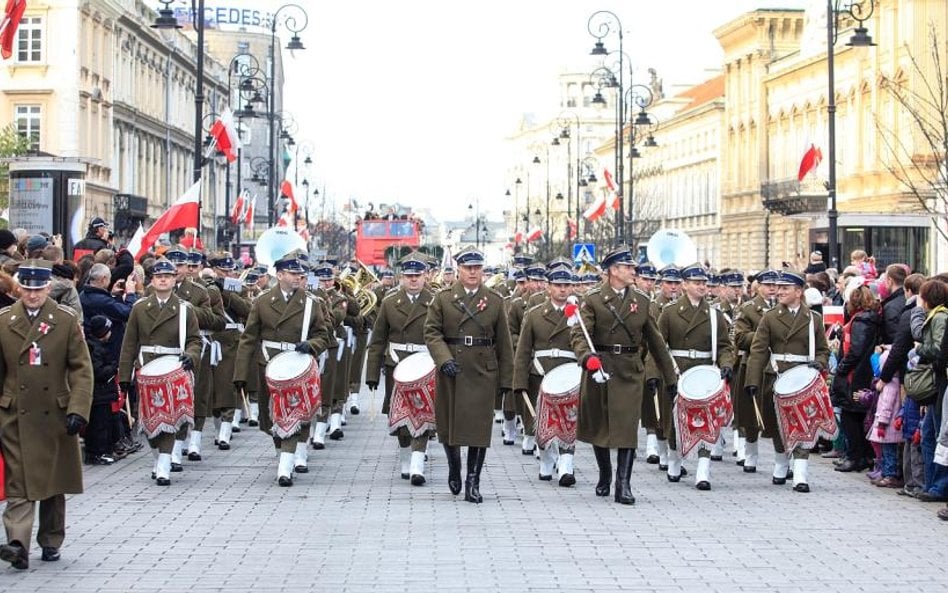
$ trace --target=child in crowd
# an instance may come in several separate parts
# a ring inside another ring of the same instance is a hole
[[[902,441],[900,423],[896,422],[901,410],[901,385],[898,377],[893,377],[880,392],[876,403],[874,419],[868,433],[867,438],[877,450],[877,463],[880,463],[880,476],[872,481],[876,486],[890,488],[902,488],[904,484],[899,477],[900,469],[898,461],[899,446]],[[888,356],[889,350],[887,348],[879,357],[880,369]]]
[[[869,256],[864,250],[854,250],[851,254],[851,265],[857,268],[862,276],[868,280],[876,279],[879,276],[875,266],[875,262],[874,258]]]
[[[111,335],[112,321],[102,315],[96,315],[89,321],[89,331],[86,337],[92,363],[94,383],[93,392],[93,400],[85,435],[85,463],[92,465],[110,465],[116,460],[111,454],[114,441],[112,403],[118,399],[118,388],[115,378],[118,367],[118,360],[110,353],[107,343]]]

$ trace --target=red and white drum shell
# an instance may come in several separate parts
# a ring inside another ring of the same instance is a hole
[[[577,363],[566,363],[553,368],[545,374],[541,382],[537,402],[535,435],[537,443],[543,449],[549,446],[556,446],[568,448],[575,445],[576,438],[580,389],[582,378],[582,369]]]
[[[302,422],[309,422],[317,412],[321,404],[321,396],[319,372],[316,360],[313,356],[293,351],[287,351],[276,355],[268,363],[265,370],[265,376],[270,398],[270,411],[273,424],[272,431],[275,436],[286,438],[300,432]]]
[[[778,426],[786,451],[790,452],[799,447],[806,448],[813,448],[821,437],[830,440],[837,438],[839,431],[826,383],[820,372],[805,365],[799,365],[779,374],[773,385],[773,397]]]
[[[174,433],[185,424],[194,424],[194,413],[193,374],[183,368],[177,356],[168,355],[156,358],[144,365],[138,370],[136,380],[139,402],[140,421],[146,437],[152,439],[163,433]]]
[[[695,447],[701,444],[711,447],[718,441],[722,429],[729,425],[733,417],[733,411],[729,386],[721,377],[721,369],[712,365],[698,365],[682,373],[678,382],[678,396],[675,403],[673,414],[678,441],[678,451],[684,457]]]
[[[405,427],[413,437],[421,437],[428,431],[436,430],[435,404],[436,390],[436,366],[430,354],[426,352],[417,352],[401,360],[392,371],[393,388],[388,418],[390,433],[394,434],[400,427]]]

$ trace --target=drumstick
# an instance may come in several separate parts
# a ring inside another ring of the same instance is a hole
[[[653,403],[656,415],[656,419],[659,423],[661,421],[660,404],[657,389],[653,393]]]
[[[526,406],[532,417],[536,418],[536,413],[531,403],[528,395],[526,391],[520,391],[520,392]]]
[[[755,395],[752,399],[756,417],[759,425],[760,430],[763,431],[764,425],[761,412],[758,406],[757,399]]]
[[[134,423],[134,419],[133,419],[130,406],[129,395],[127,392],[125,395],[125,410],[128,424],[130,429],[133,427]]]
[[[577,311],[576,318],[580,326],[589,348],[592,354],[597,354],[596,350],[589,333],[581,316]],[[601,383],[609,380],[609,374],[602,369],[596,372],[604,379],[601,381],[596,381]],[[572,304],[576,304],[577,300],[573,295],[566,300]]]
[[[244,388],[240,388],[240,394],[242,399],[243,405],[248,417],[250,416],[250,409],[249,400],[245,393]]]

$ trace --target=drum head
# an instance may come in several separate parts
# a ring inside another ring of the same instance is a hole
[[[279,353],[270,360],[266,367],[265,376],[270,379],[278,381],[284,381],[294,379],[303,375],[309,366],[313,363],[312,355],[291,351]]]
[[[719,367],[708,365],[700,365],[683,372],[679,380],[678,385],[679,393],[692,400],[702,400],[707,399],[713,395],[719,393],[723,387],[723,381]]]
[[[797,393],[814,382],[819,373],[816,369],[811,368],[805,365],[800,365],[787,370],[780,374],[775,381],[774,386],[774,392],[777,394],[788,394]]]
[[[540,390],[545,393],[556,394],[568,393],[579,387],[582,379],[582,369],[577,363],[566,363],[558,366],[546,373],[541,382]]]
[[[429,374],[436,368],[433,360],[429,353],[425,352],[417,352],[403,359],[398,363],[393,372],[393,381],[401,383],[411,383],[417,381]]]
[[[167,355],[156,358],[141,367],[140,372],[140,376],[153,376],[158,377],[166,375],[180,368],[181,363],[178,357],[173,355]]]

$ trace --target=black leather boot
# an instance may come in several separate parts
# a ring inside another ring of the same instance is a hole
[[[448,480],[449,489],[453,495],[459,494],[461,490],[461,471],[460,448],[456,446],[450,446],[446,444],[443,445],[446,455],[449,469]]]
[[[594,446],[593,448],[599,471],[599,480],[596,486],[595,491],[596,495],[604,497],[609,495],[610,491],[612,472],[610,453],[610,449]]]
[[[482,447],[469,447],[467,459],[467,478],[465,482],[465,500],[474,503],[483,503],[483,498],[479,492],[479,483],[480,475],[486,455],[486,448]]]
[[[616,480],[615,502],[628,505],[634,504],[635,499],[631,492],[630,482],[630,478],[635,456],[635,450],[630,448],[619,448],[617,457]]]

